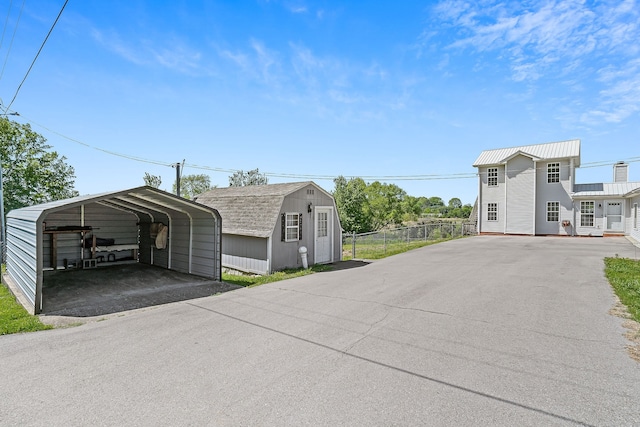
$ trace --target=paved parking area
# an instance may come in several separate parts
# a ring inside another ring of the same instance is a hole
[[[640,425],[640,365],[626,354],[623,320],[608,313],[616,299],[603,274],[604,256],[640,257],[640,252],[625,239],[482,236],[442,243],[351,269],[332,271],[130,313],[80,327],[0,337],[0,378],[4,378],[0,401],[0,425],[446,425],[546,425]]]
[[[93,269],[89,269],[45,271],[43,281],[43,321],[48,322],[54,317],[89,317],[100,316],[212,295],[239,288],[239,286],[218,282],[202,277],[139,263],[126,263],[124,264],[109,264]],[[53,323],[63,321],[57,318]]]

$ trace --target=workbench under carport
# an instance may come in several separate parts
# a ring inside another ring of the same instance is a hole
[[[92,270],[99,276],[102,266],[139,263],[203,277],[217,281],[221,281],[221,219],[217,210],[151,187],[145,186],[131,189],[72,198],[14,210],[7,215],[6,276],[22,303],[35,314],[46,311],[46,286],[43,287],[45,271],[77,269]]]

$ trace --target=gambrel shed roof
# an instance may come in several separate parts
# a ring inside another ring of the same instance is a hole
[[[325,192],[312,181],[304,182],[246,186],[222,188],[215,188],[199,195],[194,199],[199,203],[215,207],[221,215],[223,223],[223,233],[265,238],[271,235],[278,222],[280,211],[286,196],[307,186],[311,185],[320,191]]]
[[[514,147],[488,150],[483,151],[476,160],[473,165],[474,167],[498,165],[503,164],[510,159],[517,155],[524,155],[532,158],[537,161],[549,160],[567,158],[573,158],[575,161],[575,166],[579,168],[580,162],[580,139],[571,140],[541,144]]]

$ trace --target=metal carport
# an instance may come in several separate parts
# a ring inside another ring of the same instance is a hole
[[[221,277],[221,218],[217,210],[149,186],[144,186],[125,190],[77,197],[14,210],[7,215],[6,265],[8,278],[20,294],[19,298],[35,315],[43,311],[43,270],[74,267],[93,268],[107,256],[109,261],[117,259],[115,253],[125,247],[131,255],[128,260],[204,277],[219,281]],[[165,240],[157,241],[159,231],[166,227]]]

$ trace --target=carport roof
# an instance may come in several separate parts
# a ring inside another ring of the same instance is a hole
[[[172,211],[210,214],[217,218],[221,218],[216,209],[177,196],[159,189],[147,186],[142,186],[125,190],[106,192],[97,194],[80,196],[36,205],[13,210],[8,213],[7,217],[33,221],[38,221],[46,214],[60,210],[95,202],[109,202],[119,206],[133,210],[146,208],[150,205],[160,206]]]

